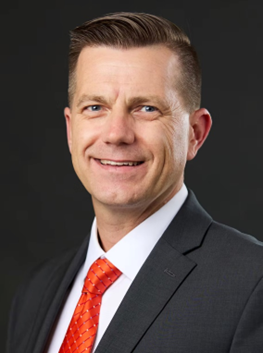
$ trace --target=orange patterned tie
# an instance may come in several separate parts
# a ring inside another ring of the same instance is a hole
[[[59,353],[90,353],[96,336],[99,320],[100,307],[102,298],[102,295],[106,290],[122,273],[108,260],[104,258],[105,259],[99,259],[94,262],[90,268],[83,287],[81,296],[75,310],[66,334],[63,342],[59,351]]]

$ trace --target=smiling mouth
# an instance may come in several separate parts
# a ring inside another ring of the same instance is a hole
[[[140,162],[134,161],[123,161],[119,162],[115,161],[100,159],[97,160],[103,165],[108,165],[121,167],[122,166],[136,166],[141,164],[144,162],[138,161]]]

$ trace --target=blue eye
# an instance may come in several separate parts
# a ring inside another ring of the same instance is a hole
[[[146,106],[148,105],[144,106],[143,106],[141,110],[142,110],[146,112],[153,112],[157,110],[156,108],[152,106]]]
[[[93,106],[89,106],[88,109],[92,111],[97,111],[101,110],[101,106],[99,105],[91,105]]]

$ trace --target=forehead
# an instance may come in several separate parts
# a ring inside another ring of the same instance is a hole
[[[76,70],[76,95],[81,94],[83,90],[106,90],[114,87],[115,89],[128,91],[136,89],[138,93],[147,90],[150,95],[154,91],[160,91],[169,88],[174,88],[176,79],[179,75],[179,68],[178,59],[175,53],[163,45],[156,45],[139,48],[120,49],[106,46],[92,47],[85,47],[81,52],[78,59]]]

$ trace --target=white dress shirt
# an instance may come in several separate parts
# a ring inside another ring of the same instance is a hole
[[[103,295],[102,299],[98,329],[92,352],[94,352],[108,326],[130,286],[145,261],[161,236],[181,207],[185,200],[188,194],[187,188],[184,184],[179,192],[161,208],[131,231],[117,243],[106,253],[100,246],[97,235],[97,231],[96,218],[94,219],[92,227],[89,245],[85,262],[78,272],[68,297],[65,303],[59,318],[49,347],[46,353],[58,353],[80,296],[84,281],[90,267],[94,261],[101,257],[105,257],[123,273],[106,291]]]

